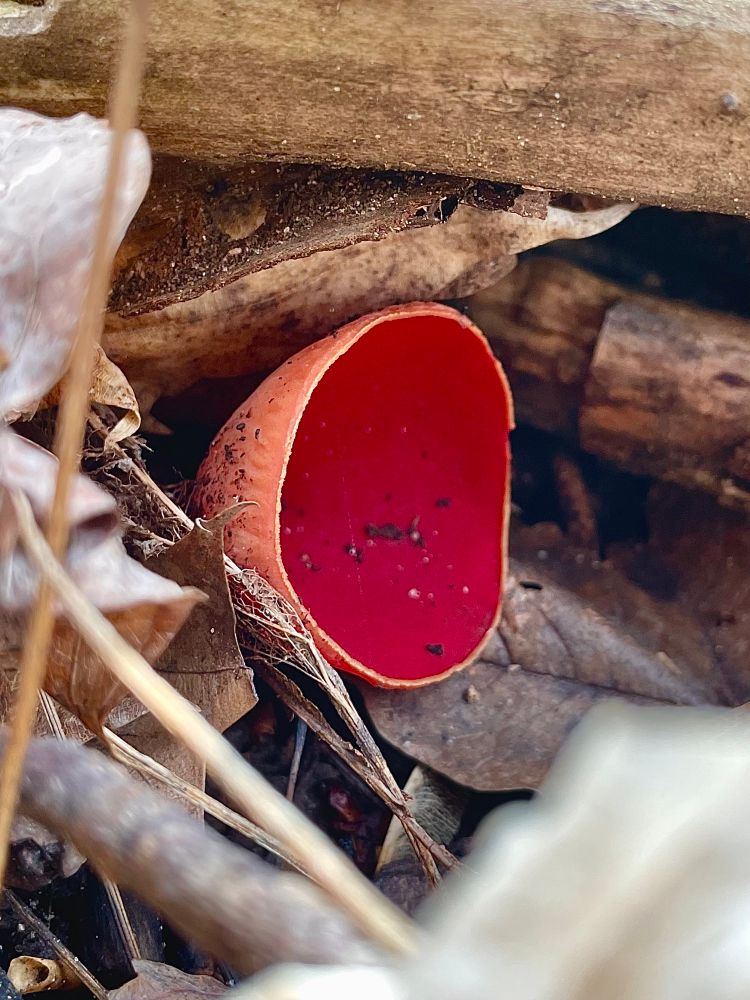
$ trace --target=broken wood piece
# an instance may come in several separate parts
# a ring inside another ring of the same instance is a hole
[[[297,874],[280,873],[251,854],[232,845],[135,780],[99,754],[60,740],[32,740],[26,764],[21,796],[21,810],[71,840],[95,865],[120,885],[131,890],[163,914],[186,937],[246,974],[273,961],[335,962],[356,955],[363,961],[372,955],[344,916],[333,908],[320,891]],[[0,736],[0,747],[4,747],[5,731]]]
[[[32,956],[20,956],[11,960],[8,969],[8,977],[19,992],[24,995],[54,990],[69,990],[77,988],[82,985],[80,978],[58,961],[51,959],[40,958]]]
[[[181,156],[285,160],[437,171],[691,209],[750,213],[750,196],[738,179],[745,175],[749,148],[745,104],[750,84],[750,13],[744,3],[709,4],[688,0],[678,4],[576,0],[546,6],[542,16],[531,16],[524,0],[477,6],[474,0],[372,4],[364,0],[308,0],[229,5],[216,0],[185,6],[182,0],[161,0],[151,16],[152,58],[144,84],[141,124],[155,150]],[[104,114],[110,69],[120,39],[121,4],[116,0],[80,0],[58,6],[47,30],[26,37],[0,38],[0,101],[63,115],[84,109]]]
[[[471,297],[469,313],[487,334],[510,379],[519,420],[578,442],[584,450],[637,474],[654,476],[691,488],[707,491],[729,506],[750,510],[750,321],[631,291],[561,261],[537,258],[525,261],[504,281]]]
[[[137,315],[190,299],[286,261],[306,258],[319,251],[333,251],[364,241],[376,241],[403,230],[435,226],[448,220],[461,203],[491,210],[508,210],[520,215],[545,216],[549,195],[546,191],[529,191],[518,185],[493,184],[460,177],[372,170],[336,170],[313,165],[291,164],[281,166],[258,162],[226,164],[161,156],[155,158],[150,188],[115,258],[109,309],[123,316]]]

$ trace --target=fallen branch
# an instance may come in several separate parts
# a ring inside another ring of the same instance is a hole
[[[276,961],[330,962],[367,960],[373,955],[346,918],[333,908],[313,885],[294,873],[282,873],[227,841],[145,786],[100,754],[66,741],[36,738],[29,746],[21,792],[21,810],[70,840],[92,861],[98,870],[143,898],[189,939],[245,974]],[[5,748],[7,733],[0,732],[0,747]]]
[[[471,298],[470,313],[489,337],[510,378],[519,420],[577,441],[587,451],[635,473],[650,475],[712,494],[729,506],[750,510],[750,366],[750,322],[741,318],[633,292],[559,260],[530,259],[497,285]]]

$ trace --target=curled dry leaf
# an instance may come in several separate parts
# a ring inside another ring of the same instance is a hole
[[[134,386],[144,414],[158,397],[175,395],[201,378],[223,378],[262,372],[279,365],[304,346],[355,317],[388,305],[416,300],[449,299],[468,295],[498,280],[514,267],[516,253],[555,239],[591,236],[620,222],[632,207],[617,205],[591,212],[576,212],[552,207],[544,220],[503,211],[489,212],[461,204],[445,224],[393,234],[384,239],[315,253],[305,259],[285,260],[268,270],[249,275],[194,299],[135,317],[109,312],[102,341],[110,358],[122,368]]]
[[[171,966],[141,959],[133,959],[132,964],[136,977],[118,988],[110,991],[110,1000],[208,1000],[226,993],[227,987],[212,977],[203,975],[189,975]]]
[[[67,119],[50,119],[18,109],[0,109],[0,418],[10,420],[34,407],[63,374],[76,329],[90,266],[110,143],[110,131],[106,124],[83,114]],[[114,252],[147,188],[150,166],[148,147],[142,134],[134,131],[129,137],[126,164],[115,207],[114,242],[109,251]]]
[[[548,192],[526,191],[521,186],[472,181],[458,176],[333,168],[314,165],[244,162],[224,165],[157,155],[149,191],[115,259],[110,309],[124,315],[135,315],[188,299],[288,260],[306,257],[316,252],[333,250],[365,240],[377,240],[397,231],[439,224],[449,217],[462,199],[489,207],[545,215]]]
[[[65,566],[89,599],[150,662],[156,661],[201,596],[200,591],[180,586],[149,571],[128,556],[117,532],[117,518],[113,499],[81,475],[76,477],[70,494],[69,517],[73,528]],[[0,431],[0,508],[3,512],[0,539],[0,607],[4,613],[2,632],[5,642],[2,659],[5,680],[9,680],[8,661],[20,654],[23,616],[33,602],[39,578],[20,547],[16,536],[8,493],[19,492],[28,497],[37,522],[45,524],[51,506],[58,462],[50,453],[6,430]],[[63,617],[56,623],[47,671],[46,690],[97,733],[110,711],[124,699],[125,692]]]
[[[705,704],[732,703],[733,699],[711,653],[703,633],[686,610],[653,597],[623,576],[614,566],[591,559],[588,553],[563,547],[557,560],[547,537],[544,562],[511,562],[511,575],[498,632],[479,660],[458,674],[433,688],[397,694],[363,686],[363,694],[375,728],[403,751],[461,783],[484,791],[538,786],[571,729],[597,703],[611,698],[642,703]],[[512,533],[512,550],[530,556],[540,550],[538,532],[518,529]]]
[[[189,534],[148,561],[148,568],[180,585],[199,584],[207,599],[205,603],[195,608],[188,622],[175,637],[159,661],[158,670],[222,733],[257,703],[252,674],[242,658],[235,631],[235,617],[225,571],[222,534],[226,521],[239,512],[239,507],[211,521],[197,522]],[[136,748],[168,767],[180,777],[199,787],[204,788],[205,768],[179,741],[175,739],[147,712],[121,732]]]
[[[109,360],[101,347],[97,344],[95,362],[89,394],[89,399],[92,404],[98,404],[118,410],[125,410],[124,414],[110,430],[104,442],[105,451],[115,444],[136,433],[141,423],[138,402],[131,386],[121,370],[113,362]],[[39,403],[35,409],[39,410],[59,405],[69,377],[64,376]]]

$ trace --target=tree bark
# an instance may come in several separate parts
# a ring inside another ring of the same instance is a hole
[[[505,2],[404,0],[267,0],[263,5],[223,0],[161,0],[153,9],[141,121],[154,149],[178,155],[237,160],[252,158],[435,171],[703,210],[750,214],[750,188],[743,183],[750,147],[744,103],[750,92],[750,7],[740,0],[706,3],[699,0],[558,0],[531,9],[523,0]],[[124,6],[117,0],[69,0],[58,7],[47,30],[21,37],[2,37],[12,26],[7,13],[0,18],[0,101],[61,116],[82,110],[103,115]]]
[[[470,313],[490,338],[510,377],[519,420],[579,443],[583,449],[635,473],[654,476],[711,493],[727,505],[750,510],[750,322],[737,317],[632,292],[559,260],[535,259],[526,261],[502,282],[470,299]]]

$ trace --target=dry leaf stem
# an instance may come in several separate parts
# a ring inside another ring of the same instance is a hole
[[[58,957],[61,964],[68,970],[72,977],[78,980],[99,1000],[108,1000],[108,992],[104,987],[86,967],[30,908],[19,899],[13,891],[5,890],[4,897],[21,920],[35,931],[38,937],[49,945]]]
[[[253,769],[209,723],[121,637],[112,624],[92,606],[52,554],[45,539],[37,526],[26,497],[14,494],[13,500],[21,540],[29,558],[49,583],[68,617],[92,651],[97,654],[121,683],[150,710],[156,719],[202,761],[213,778],[245,812],[274,836],[304,865],[310,875],[369,937],[390,952],[399,955],[409,953],[416,945],[417,929],[371,885],[345,856],[333,847],[326,836]]]
[[[102,880],[122,942],[130,959],[137,959],[141,957],[140,949],[121,894],[118,886],[105,876]],[[53,736],[61,740],[65,738],[55,701],[42,689],[39,694],[42,711]]]
[[[61,403],[55,439],[55,449],[59,462],[54,499],[47,528],[47,537],[53,557],[60,558],[67,548],[69,533],[67,510],[71,483],[79,465],[96,347],[101,337],[111,268],[110,250],[117,194],[122,176],[127,135],[135,123],[144,59],[148,0],[131,0],[131,9],[111,101],[112,139],[99,219],[95,236],[91,269],[71,358],[68,381]],[[48,654],[54,628],[53,591],[46,578],[42,577],[36,601],[27,626],[9,742],[5,752],[0,780],[0,885],[3,880],[8,857],[10,830],[16,806],[24,759],[37,709],[38,691],[43,685]]]
[[[301,873],[308,875],[299,861],[285,850],[281,844],[258,826],[203,791],[177,775],[159,762],[135,749],[117,734],[104,727],[103,733],[108,743],[108,749],[114,758],[145,776],[155,780],[188,802],[198,807],[224,824],[276,856]]]

